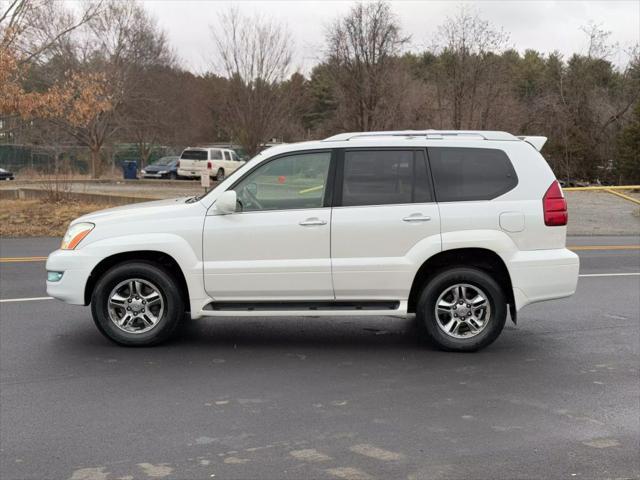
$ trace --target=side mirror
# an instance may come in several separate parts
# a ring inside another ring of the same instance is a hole
[[[236,192],[232,190],[227,190],[219,196],[215,202],[214,206],[214,210],[215,214],[220,215],[224,215],[231,214],[236,212],[236,208],[237,196]]]

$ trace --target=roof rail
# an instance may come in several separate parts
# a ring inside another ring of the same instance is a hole
[[[509,133],[501,131],[484,131],[470,130],[466,131],[460,130],[404,130],[402,131],[384,131],[362,132],[353,132],[338,134],[327,138],[322,141],[347,141],[355,139],[377,137],[391,136],[414,137],[441,138],[447,137],[472,138],[487,140],[504,140],[515,141],[520,139]]]

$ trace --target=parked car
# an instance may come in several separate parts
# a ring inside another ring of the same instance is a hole
[[[175,156],[167,156],[159,159],[141,170],[141,176],[144,178],[161,178],[176,179],[178,178],[177,167],[179,157]]]
[[[235,171],[245,163],[238,156],[234,150],[226,148],[199,148],[189,147],[182,152],[178,166],[178,175],[187,178],[200,178],[204,170],[208,171],[210,175],[220,182],[228,175]]]
[[[279,146],[266,149],[204,196],[144,203],[95,212],[72,221],[59,249],[47,257],[47,294],[71,304],[90,305],[94,322],[105,336],[121,345],[138,346],[156,344],[171,337],[187,310],[193,319],[208,317],[328,316],[365,315],[405,317],[416,316],[421,333],[445,350],[473,351],[490,345],[501,332],[509,314],[515,323],[517,314],[527,304],[570,296],[576,291],[579,265],[578,256],[566,248],[567,205],[556,177],[539,151],[546,137],[517,137],[504,132],[413,131],[341,134],[324,140]]]
[[[2,168],[0,168],[0,180],[14,180],[15,178],[14,173]]]

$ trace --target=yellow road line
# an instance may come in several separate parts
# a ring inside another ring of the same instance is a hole
[[[324,187],[324,184],[321,185],[317,186],[316,186],[301,190],[297,193],[301,194],[304,194],[320,190]]]
[[[586,251],[609,250],[640,250],[640,245],[588,245],[584,246],[568,246],[567,248],[573,251]]]
[[[640,185],[628,185],[626,186],[599,186],[577,187],[569,187],[563,188],[563,191],[591,191],[614,190],[621,190],[640,189]]]
[[[47,257],[0,257],[0,263],[13,263],[34,262],[39,262],[46,261]]]
[[[626,200],[640,205],[640,199],[635,198],[607,188],[606,192],[614,195],[624,199]]]

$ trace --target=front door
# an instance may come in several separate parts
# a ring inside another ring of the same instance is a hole
[[[231,188],[237,192],[238,204],[236,213],[228,215],[211,215],[213,207],[206,218],[203,235],[204,283],[208,294],[216,300],[245,301],[334,300],[331,273],[330,244],[331,209],[326,195],[332,154],[329,150],[289,154],[273,159],[259,165]]]

